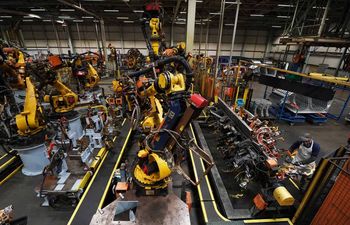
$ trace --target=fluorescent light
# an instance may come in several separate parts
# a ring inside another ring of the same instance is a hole
[[[203,3],[203,1],[201,0],[196,0],[196,3]]]
[[[63,19],[71,19],[71,17],[69,16],[58,16],[58,18]]]
[[[0,22],[3,22],[2,18],[1,20],[0,18]],[[346,33],[346,32],[345,31],[345,33]]]
[[[280,4],[277,5],[280,7],[294,7],[294,5]]]
[[[312,8],[314,9],[319,8],[326,9],[326,7],[318,6],[313,6]]]
[[[28,14],[28,16],[32,18],[36,18],[40,19],[41,17],[35,14]]]
[[[95,17],[89,16],[82,16],[83,19],[93,19]]]
[[[59,11],[66,12],[72,12],[76,10],[74,9],[59,9]]]
[[[51,22],[51,20],[45,19],[41,21],[45,22]]]
[[[23,16],[23,18],[31,18],[33,17],[27,16]]]
[[[143,13],[145,11],[143,10],[133,10],[134,13]]]
[[[73,22],[83,22],[85,20],[73,20]]]
[[[276,16],[279,18],[290,18],[290,16]]]
[[[61,20],[56,20],[57,23],[63,24],[65,22]]]
[[[270,27],[277,28],[281,28],[281,26],[274,25]]]
[[[117,19],[129,19],[129,17],[117,17]]]
[[[225,2],[225,4],[237,4],[237,2]],[[241,2],[238,4],[243,4]]]
[[[260,14],[250,14],[251,17],[264,17],[264,15]]]
[[[202,19],[203,22],[210,22],[212,20],[208,19]]]
[[[226,26],[234,26],[234,24],[223,24]]]
[[[42,12],[47,10],[43,8],[33,8],[29,10],[32,10],[30,11],[37,12]]]
[[[179,24],[184,25],[187,23],[181,22],[175,22],[175,24]]]
[[[21,21],[26,22],[33,22],[33,20],[31,19],[24,19]]]
[[[12,16],[5,15],[1,15],[3,16],[0,16],[0,18],[12,18]]]
[[[117,9],[105,9],[104,12],[119,12],[119,10]]]
[[[177,21],[186,21],[186,19],[182,18],[177,18]]]
[[[188,13],[183,11],[181,12],[180,13],[180,14],[184,14]]]
[[[134,21],[122,21],[125,23],[134,23]]]
[[[220,15],[222,13],[218,12],[213,12],[208,14],[212,15]]]

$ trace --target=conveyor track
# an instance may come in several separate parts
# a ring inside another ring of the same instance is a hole
[[[110,181],[110,177],[114,172],[115,165],[119,163],[123,151],[129,139],[131,132],[131,127],[130,123],[127,119],[121,129],[120,135],[117,138],[115,147],[106,154],[103,159],[93,176],[89,184],[72,215],[67,225],[76,225],[89,224],[93,216],[96,212],[99,207],[100,200],[105,194],[105,189],[108,185]]]

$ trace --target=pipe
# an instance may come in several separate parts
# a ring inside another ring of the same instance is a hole
[[[141,76],[142,75],[152,72],[155,67],[159,67],[175,62],[175,63],[179,63],[183,66],[186,71],[186,90],[190,87],[192,82],[193,76],[193,72],[190,66],[186,60],[183,57],[179,56],[174,56],[168,58],[156,61],[152,64],[152,66],[143,70],[135,72],[129,74],[129,77],[133,78],[137,78]]]
[[[106,42],[105,24],[103,19],[101,19],[100,22],[101,33],[102,45],[103,53],[104,57],[101,57],[105,60],[107,59],[107,55]]]
[[[230,67],[232,59],[233,50],[235,42],[236,31],[237,27],[238,18],[239,14],[240,0],[237,0],[237,5],[235,19],[234,27],[232,37],[231,48],[230,53],[229,62],[228,66]]]
[[[327,3],[323,16],[321,22],[321,24],[318,31],[318,37],[321,37],[325,24],[326,19],[328,12],[331,1],[332,0],[328,0]]]
[[[219,38],[216,51],[216,63],[215,67],[214,82],[213,81],[214,85],[213,91],[214,90],[216,82],[217,74],[218,76],[219,59],[221,47],[221,43],[222,35],[223,26],[224,14],[225,0],[222,0],[221,3],[221,8],[220,13],[221,13],[220,17],[219,26],[219,35],[218,33]]]

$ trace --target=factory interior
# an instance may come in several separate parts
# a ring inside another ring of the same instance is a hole
[[[13,0],[0,2],[0,225],[278,225],[350,225],[350,0],[92,0]]]

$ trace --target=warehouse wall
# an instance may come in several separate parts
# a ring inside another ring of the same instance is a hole
[[[56,26],[58,34],[60,40],[60,44],[57,43],[55,33],[52,24],[49,23],[45,25],[22,25],[21,27],[26,45],[30,53],[36,54],[40,49],[44,54],[48,50],[53,53],[59,53],[58,46],[61,46],[62,53],[67,53],[69,49],[67,27]],[[147,53],[145,43],[139,25],[126,25],[122,26],[116,25],[105,25],[107,44],[110,43],[125,52],[131,48],[139,48],[145,54]],[[237,30],[235,45],[233,55],[254,58],[261,58],[265,55],[268,38],[268,31]],[[93,24],[90,25],[78,23],[80,24],[71,24],[69,28],[74,48],[78,52],[83,52],[88,50],[97,51],[97,45],[95,28]],[[221,55],[229,56],[230,52],[233,26],[224,27],[222,39],[222,50]],[[208,54],[214,56],[216,53],[217,44],[218,38],[218,29],[212,24],[209,30],[208,41]],[[201,41],[201,52],[204,52],[207,28],[203,25],[202,30],[202,38],[200,38],[201,30],[200,26],[196,24],[195,35],[195,53],[199,52],[199,44]],[[174,25],[174,43],[185,41],[186,29],[185,25]],[[164,29],[167,43],[170,44],[171,28],[165,25]]]
[[[345,48],[323,47],[315,47],[311,46],[309,51],[311,51],[307,66],[305,71],[306,73],[312,70],[320,64],[329,64],[329,69],[327,72],[334,75],[335,70],[338,66],[342,54]],[[272,45],[270,50],[268,56],[277,60],[282,60],[284,56],[286,50],[286,46],[279,44],[279,35],[274,35],[272,39]],[[292,58],[299,46],[291,45],[287,55],[287,61],[292,63]],[[342,72],[340,74],[348,74]]]

